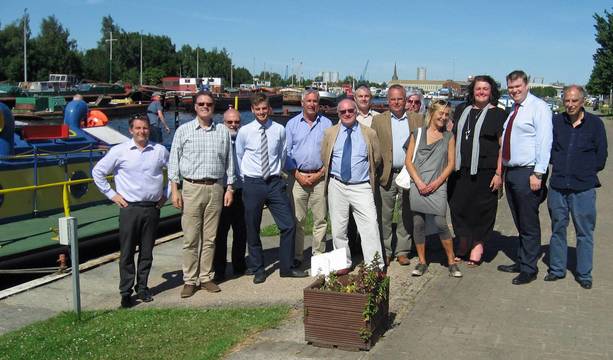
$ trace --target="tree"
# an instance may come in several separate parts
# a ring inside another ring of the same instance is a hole
[[[31,67],[32,78],[41,80],[47,79],[50,73],[81,74],[81,58],[77,48],[77,44],[75,40],[70,38],[70,34],[68,30],[63,27],[55,16],[50,16],[42,20],[40,34],[32,40],[32,47],[31,56],[28,57],[28,66]]]
[[[550,86],[546,86],[548,87],[534,87],[530,89],[530,92],[534,95],[540,98],[549,97],[555,97],[557,94],[557,90]]]
[[[26,39],[29,40],[31,33],[29,23],[29,16],[27,13],[19,20],[17,20],[0,30],[0,80],[18,81],[23,80],[23,28],[25,22],[26,30]],[[31,68],[28,64],[28,70]]]
[[[253,78],[249,70],[243,67],[238,67],[233,70],[233,78],[235,86],[238,86],[235,84],[246,84],[251,83],[253,82]]]
[[[600,46],[593,55],[594,65],[587,87],[588,92],[595,95],[608,93],[613,86],[613,14],[605,10],[603,17],[596,13],[593,16],[596,22],[594,26],[596,30],[596,41]]]

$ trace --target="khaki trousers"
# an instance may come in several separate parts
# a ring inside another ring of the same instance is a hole
[[[322,180],[311,187],[304,187],[298,183],[293,175],[289,177],[288,191],[294,212],[296,224],[295,247],[295,259],[303,261],[304,241],[304,228],[308,209],[311,209],[313,217],[312,246],[312,255],[321,254],[325,252],[326,245],[325,241],[327,226],[326,218],[327,208],[325,193],[325,182]]]
[[[393,173],[390,187],[386,190],[384,187],[380,186],[376,198],[378,214],[380,222],[380,229],[381,235],[385,249],[385,255],[391,257],[404,255],[405,256],[409,253],[411,246],[413,227],[413,217],[410,209],[409,200],[409,191],[404,190],[396,185],[395,180],[398,174]],[[396,203],[398,203],[399,213],[399,220],[397,224],[396,233],[397,241],[394,248],[392,226],[393,218],[393,214]]]
[[[213,261],[216,235],[220,216],[223,205],[223,186],[219,183],[211,185],[195,184],[184,181],[182,190],[183,206],[183,212],[181,220],[183,232],[183,279],[185,284],[194,285],[212,280],[213,274]]]

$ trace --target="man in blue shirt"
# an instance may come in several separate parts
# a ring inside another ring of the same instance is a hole
[[[245,209],[245,220],[249,255],[248,260],[249,272],[254,274],[253,283],[258,284],[263,283],[266,279],[263,249],[259,233],[263,208],[266,203],[280,231],[279,267],[281,277],[307,277],[306,273],[293,267],[295,224],[290,202],[286,192],[287,186],[281,175],[282,168],[286,157],[286,139],[285,130],[282,125],[273,122],[269,117],[272,111],[265,93],[257,93],[252,96],[251,103],[251,109],[255,116],[255,120],[240,129],[236,139],[236,153],[243,182],[243,192],[242,197]]]
[[[302,96],[302,112],[289,120],[285,128],[287,145],[286,170],[290,173],[289,184],[289,191],[290,199],[293,204],[295,219],[297,224],[295,239],[295,256],[294,265],[298,266],[302,263],[304,247],[304,227],[307,213],[307,209],[311,208],[313,219],[313,230],[311,251],[313,255],[324,253],[326,246],[325,240],[327,227],[326,216],[327,208],[325,194],[325,185],[323,181],[324,171],[320,153],[324,130],[332,126],[331,121],[325,116],[318,114],[319,108],[319,94],[317,90],[310,89],[305,91]]]
[[[502,161],[505,168],[505,188],[507,200],[517,229],[519,233],[519,244],[517,262],[511,265],[498,265],[498,271],[520,273],[511,282],[516,285],[526,284],[536,279],[538,271],[537,262],[540,254],[541,234],[539,216],[539,205],[546,197],[546,173],[549,162],[552,138],[552,114],[548,105],[542,100],[529,93],[527,75],[522,70],[516,70],[507,75],[506,80],[509,94],[514,100],[513,110],[505,124],[501,154]]]
[[[170,134],[170,129],[165,119],[163,111],[163,107],[160,100],[162,95],[158,92],[154,92],[152,96],[152,100],[147,109],[147,116],[149,120],[150,126],[150,140],[154,142],[161,143],[163,142],[163,138],[161,128],[162,125],[166,132]]]
[[[327,190],[334,249],[344,248],[346,253],[347,267],[338,271],[337,274],[345,274],[349,272],[352,266],[352,259],[347,236],[347,227],[351,208],[356,219],[357,227],[361,237],[361,245],[365,263],[370,263],[377,253],[380,258],[382,254],[374,195],[375,190],[378,185],[377,169],[381,163],[381,155],[378,138],[374,130],[358,123],[356,119],[357,109],[356,103],[350,99],[343,99],[338,105],[339,123],[325,130],[321,154],[326,173]],[[383,268],[383,259],[379,266]]]
[[[581,86],[572,85],[564,88],[564,97],[565,113],[554,115],[553,122],[553,141],[551,155],[552,172],[548,200],[548,206],[552,223],[552,232],[549,251],[550,258],[549,271],[543,280],[554,281],[565,278],[567,261],[567,230],[570,212],[575,228],[576,234],[576,253],[577,259],[576,278],[582,288],[591,289],[592,285],[593,234],[596,220],[596,193],[595,188],[601,186],[596,173],[605,168],[607,153],[607,143],[606,132],[602,120],[596,116],[585,111],[584,106],[586,92]]]
[[[131,297],[135,276],[134,258],[136,246],[139,245],[138,267],[136,273],[136,287],[137,297],[145,303],[153,300],[147,284],[153,258],[152,254],[160,213],[160,208],[166,200],[163,181],[163,169],[169,160],[169,153],[164,146],[149,141],[149,120],[145,117],[134,117],[129,122],[129,131],[132,136],[131,140],[115,146],[97,163],[92,172],[95,183],[99,190],[120,207],[119,226],[120,254],[119,268],[120,272],[120,281],[121,307],[125,308],[133,306]],[[112,189],[105,176],[114,173],[116,190]]]

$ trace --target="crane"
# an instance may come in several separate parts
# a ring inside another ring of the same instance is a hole
[[[361,74],[359,80],[359,82],[363,82],[367,79],[365,79],[367,70],[369,64],[369,60],[368,59]]]

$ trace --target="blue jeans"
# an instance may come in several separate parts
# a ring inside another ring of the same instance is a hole
[[[552,223],[552,234],[550,242],[550,264],[549,273],[561,277],[565,275],[567,266],[567,229],[569,222],[569,213],[572,218],[576,233],[576,253],[577,259],[576,276],[577,280],[592,280],[593,248],[593,235],[596,219],[596,195],[595,188],[580,192],[551,189],[548,198],[548,207]]]

